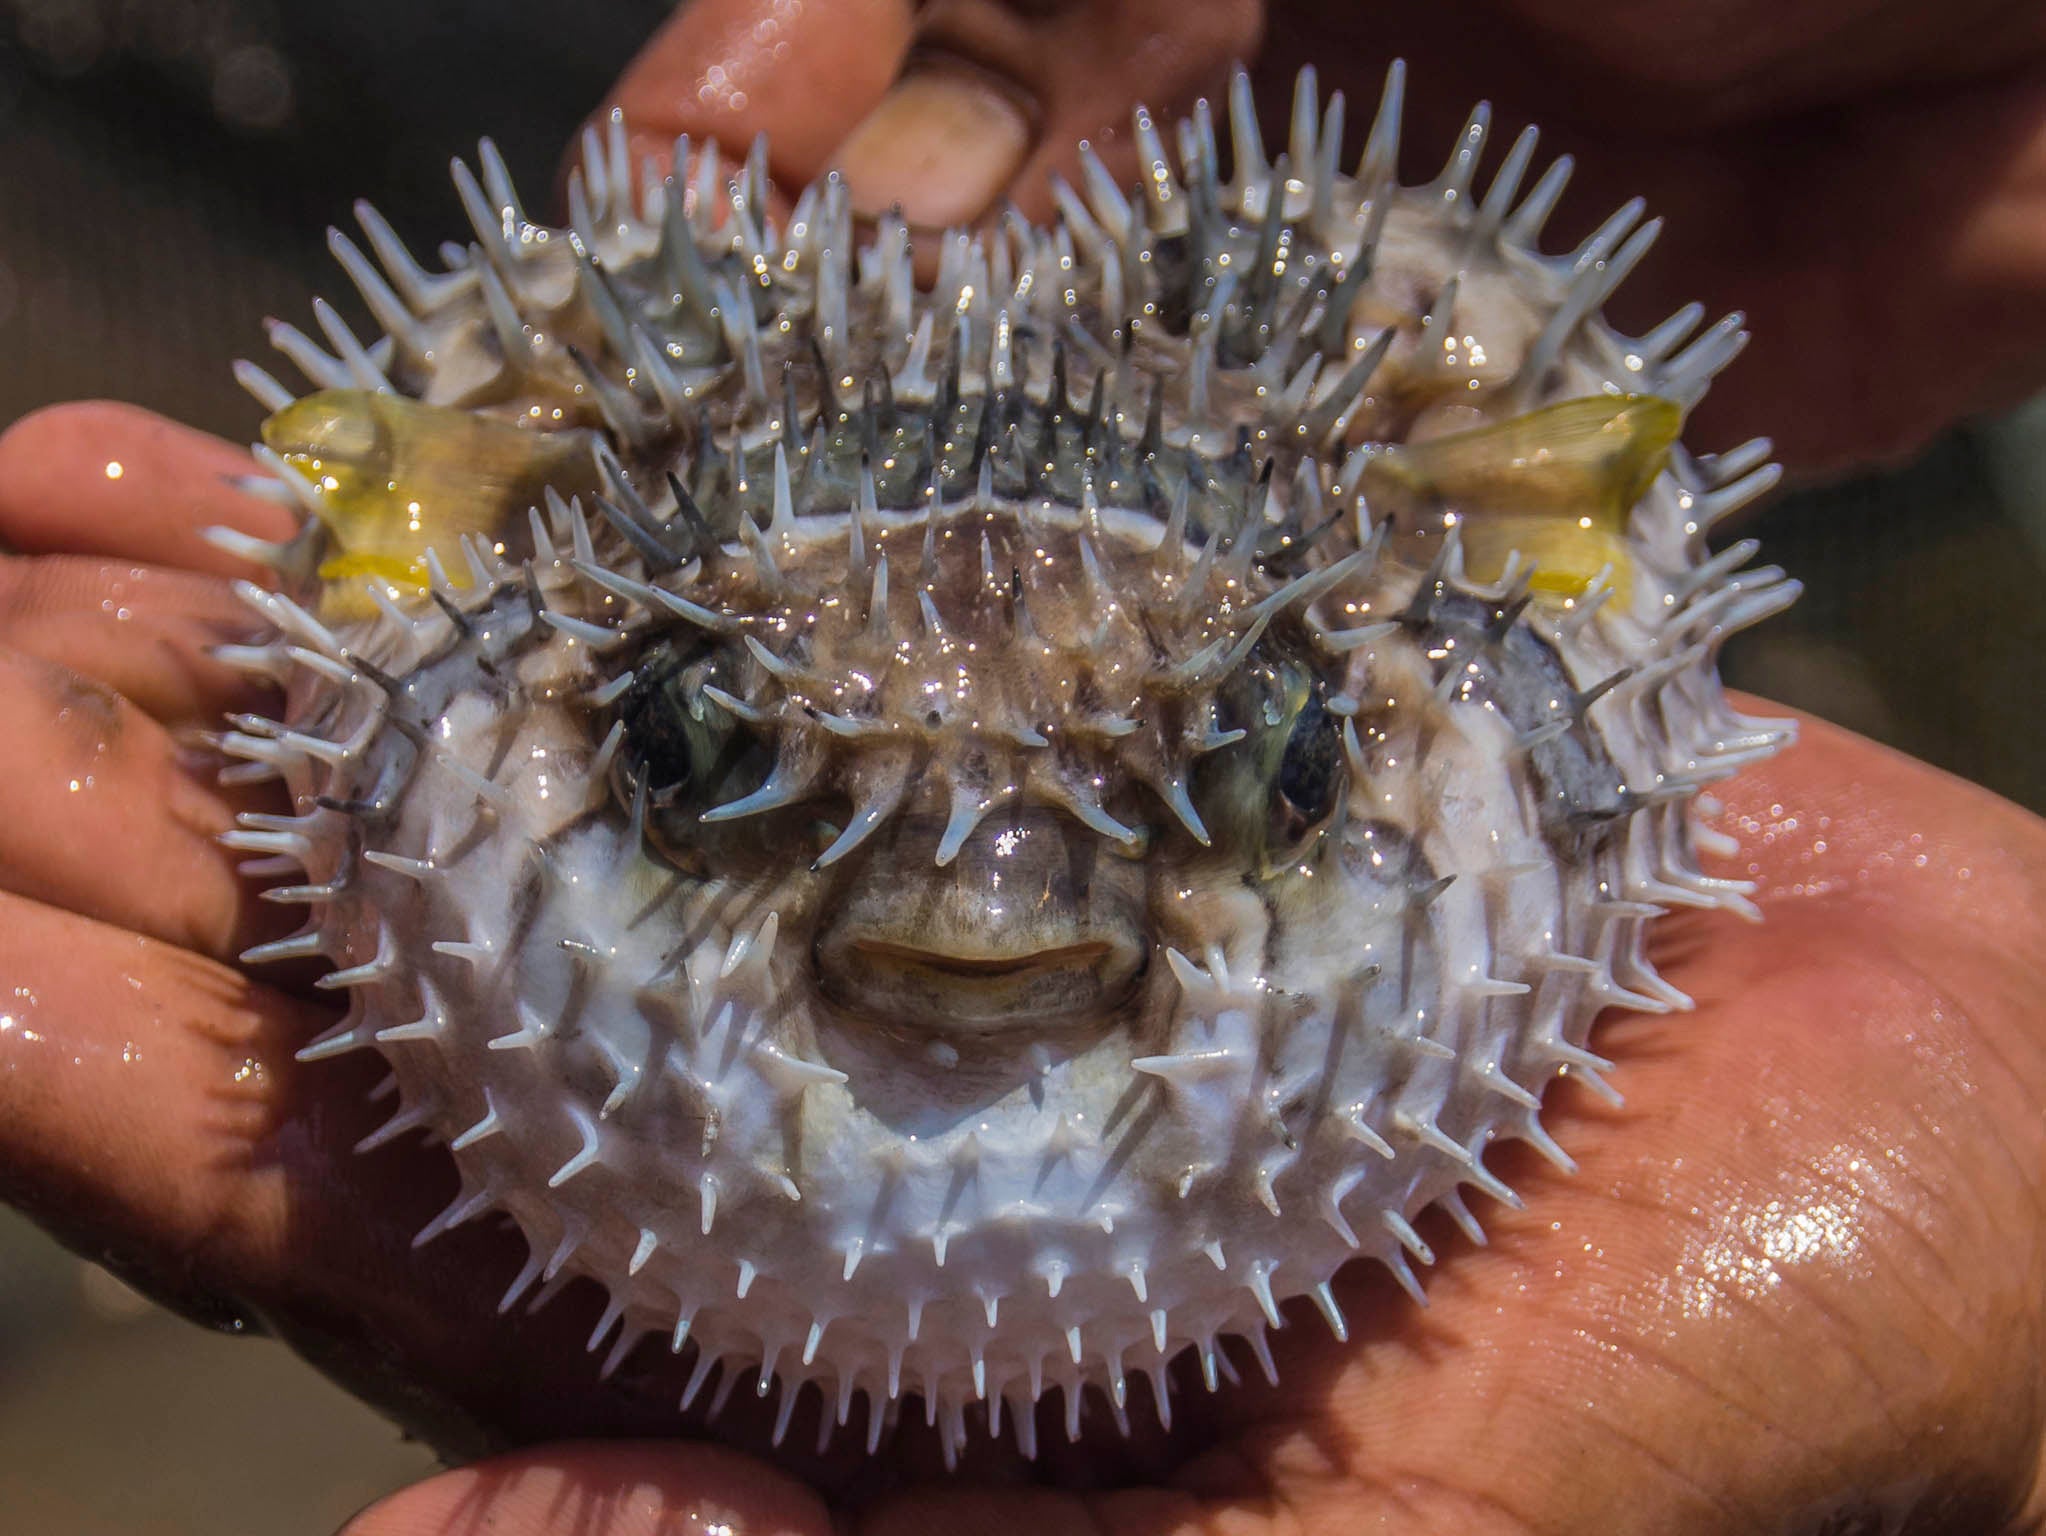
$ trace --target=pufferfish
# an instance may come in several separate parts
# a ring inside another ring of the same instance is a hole
[[[367,255],[340,232],[330,242],[382,334],[369,343],[320,303],[325,348],[286,324],[271,339],[313,386],[304,397],[242,364],[269,416],[258,455],[304,532],[283,547],[222,539],[279,567],[282,590],[245,592],[276,633],[233,658],[285,686],[282,719],[238,718],[220,739],[243,777],[283,779],[294,814],[249,817],[227,838],[308,912],[303,930],[244,958],[322,958],[349,1011],[302,1059],[371,1049],[389,1062],[400,1107],[364,1148],[419,1132],[446,1145],[461,1191],[418,1240],[496,1212],[530,1245],[502,1310],[588,1278],[609,1298],[589,1340],[613,1366],[652,1334],[685,1358],[681,1406],[777,1393],[777,1441],[808,1394],[823,1442],[861,1406],[870,1448],[914,1398],[952,1456],[977,1432],[1036,1450],[1038,1400],[1058,1394],[1072,1436],[1088,1400],[1128,1429],[1132,1404],[1169,1423],[1172,1375],[1217,1391],[1304,1296],[1346,1338],[1330,1277],[1352,1261],[1380,1263],[1417,1299],[1431,1207],[1480,1240],[1466,1192],[1518,1206],[1486,1154],[1512,1139],[1569,1168],[1539,1109],[1561,1074],[1610,1093],[1586,1036],[1602,1008],[1684,1008],[1643,953],[1647,928],[1672,906],[1753,912],[1741,886],[1700,872],[1699,791],[1783,745],[1790,727],[1736,714],[1714,673],[1722,640],[1791,601],[1796,585],[1707,532],[1774,482],[1766,443],[1696,456],[1677,440],[1683,416],[1745,340],[1739,315],[1703,330],[1694,305],[1640,338],[1618,334],[1600,308],[1658,233],[1631,202],[1569,253],[1538,249],[1569,161],[1523,188],[1532,128],[1478,190],[1489,115],[1481,105],[1433,182],[1398,181],[1402,76],[1396,66],[1355,170],[1343,168],[1343,102],[1301,76],[1284,151],[1269,158],[1245,77],[1233,83],[1225,158],[1205,102],[1175,134],[1135,114],[1140,184],[1126,191],[1091,154],[1048,228],[1018,216],[937,237],[936,280],[921,287],[902,220],[859,221],[834,177],[770,218],[763,148],[740,166],[679,143],[673,177],[633,164],[620,119],[588,135],[564,230],[528,218],[493,147],[452,172],[473,236],[424,267],[366,204]]]

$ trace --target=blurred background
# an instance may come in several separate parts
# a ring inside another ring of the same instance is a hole
[[[669,7],[664,0],[352,0],[338,6],[280,0],[0,0],[0,426],[52,400],[103,395],[137,402],[241,441],[253,436],[260,411],[230,380],[230,359],[262,354],[264,315],[304,322],[312,294],[346,288],[326,257],[323,233],[366,194],[422,252],[462,226],[444,167],[483,130],[494,136],[535,207],[544,206],[562,145]],[[430,1469],[430,1457],[273,1344],[211,1335],[165,1314],[0,1210],[0,1530],[48,1536],[218,1536],[329,1531],[362,1503]],[[2046,798],[2046,399],[1999,419],[1967,423],[1906,468],[1781,494],[1746,528],[1808,585],[1804,601],[1729,652],[1732,681],[1836,720],[2042,810]]]

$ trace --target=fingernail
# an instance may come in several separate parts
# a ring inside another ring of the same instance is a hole
[[[905,76],[843,142],[836,162],[850,185],[855,210],[873,215],[898,205],[911,225],[945,227],[974,221],[1002,193],[1021,165],[1032,144],[1029,122],[1013,100],[967,73],[926,68]]]

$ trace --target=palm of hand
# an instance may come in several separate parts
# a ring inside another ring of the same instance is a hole
[[[2046,828],[2003,802],[1816,723],[1790,755],[1734,783],[1724,799],[1768,923],[1677,916],[1657,934],[1666,973],[1700,1004],[1688,1017],[1608,1020],[1596,1044],[1621,1061],[1619,1110],[1559,1086],[1551,1124],[1584,1167],[1574,1179],[1503,1159],[1529,1208],[1494,1212],[1486,1249],[1430,1227],[1442,1263],[1423,1313],[1368,1267],[1338,1286],[1356,1336],[1338,1349],[1309,1315],[1276,1338],[1282,1385],[1203,1394],[1184,1382],[1174,1435],[1054,1445],[1037,1477],[1095,1493],[1017,1492],[1021,1468],[995,1453],[952,1485],[915,1487],[934,1450],[908,1435],[883,1491],[857,1454],[785,1461],[889,1530],[1067,1528],[1087,1510],[1103,1529],[1720,1530],[1882,1515],[1914,1529],[1988,1530],[2030,1496],[2046,1414],[2040,1391],[2045,1076],[2031,986],[2046,952]],[[171,729],[235,701],[195,644],[236,627],[217,581],[55,553],[62,548],[217,571],[192,530],[223,518],[262,533],[268,513],[214,488],[232,453],[129,412],[84,407],[31,420],[0,445],[0,543],[39,555],[0,563],[0,711],[21,747],[0,820],[0,958],[15,999],[0,1038],[0,1191],[192,1310],[254,1314],[405,1421],[465,1454],[568,1434],[665,1435],[675,1430],[673,1363],[644,1349],[603,1387],[582,1345],[595,1309],[569,1295],[531,1320],[492,1314],[515,1257],[507,1234],[465,1229],[416,1254],[408,1240],[453,1185],[442,1154],[401,1144],[358,1158],[348,1149],[381,1116],[365,1097],[375,1072],[291,1060],[322,1019],[310,997],[255,985],[223,961],[271,922],[208,839],[235,805],[191,776]],[[801,1487],[723,1452],[672,1445],[535,1452],[425,1484],[365,1520],[366,1531],[425,1530],[452,1508],[531,1509],[565,1498],[625,1514],[714,1506],[821,1532],[826,1518]],[[719,1438],[758,1445],[763,1424],[742,1393]]]

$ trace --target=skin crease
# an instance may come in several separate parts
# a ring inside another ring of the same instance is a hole
[[[212,521],[275,537],[282,515],[224,484],[249,466],[233,449],[121,406],[40,412],[0,438],[0,578],[0,717],[16,750],[0,809],[0,1195],[198,1317],[253,1316],[456,1456],[518,1449],[413,1488],[358,1518],[350,1536],[424,1536],[449,1530],[756,1533],[1089,1530],[1107,1533],[1951,1531],[2046,1528],[2037,1475],[2046,1420],[2046,1134],[2038,978],[2046,947],[2046,825],[1988,794],[1813,721],[1795,749],[1720,794],[1768,922],[1678,916],[1656,928],[1658,963],[1700,1006],[1670,1019],[1607,1018],[1593,1044],[1619,1060],[1620,1110],[1559,1085],[1548,1120],[1582,1168],[1569,1180],[1530,1157],[1499,1160],[1527,1210],[1480,1209],[1492,1242],[1476,1250],[1439,1221],[1424,1313],[1372,1269],[1338,1279],[1354,1342],[1339,1350],[1306,1307],[1274,1341],[1283,1387],[1180,1392],[1178,1431],[1124,1446],[1104,1422],[1071,1448],[1049,1420],[1037,1489],[1001,1454],[936,1482],[937,1448],[913,1427],[884,1460],[780,1454],[776,1471],[733,1450],[680,1442],[545,1444],[556,1437],[670,1435],[680,1375],[650,1347],[601,1388],[582,1346],[598,1305],[578,1288],[532,1319],[491,1315],[521,1247],[480,1225],[413,1253],[408,1238],[453,1189],[446,1157],[405,1141],[359,1157],[376,1063],[294,1064],[290,1054],[332,1015],[317,993],[256,984],[223,960],[275,919],[205,836],[243,804],[180,756],[180,732],[247,702],[197,647],[234,620],[210,574],[236,570],[194,532]],[[1621,87],[1720,114],[1708,145],[1662,144],[1617,194],[1653,190],[1697,264],[1633,280],[1684,298],[1723,285],[1769,327],[1769,294],[1796,274],[1767,251],[1714,251],[1713,241],[1793,237],[1797,209],[1755,211],[1754,198],[1840,186],[1888,220],[1883,240],[1811,257],[1840,303],[1781,303],[1778,353],[1742,365],[1715,398],[1787,432],[1804,463],[1901,442],[1865,400],[1905,394],[1916,433],[2008,382],[2005,331],[2034,348],[2046,290],[2025,215],[2024,150],[2046,157],[2022,78],[2033,15],[1848,5],[1659,7],[1534,5],[1498,8],[1372,12],[1343,47],[1340,15],[1227,7],[910,14],[898,5],[705,1],[684,10],[619,89],[634,122],[743,140],[772,126],[785,181],[813,173],[885,88],[918,32],[1019,82],[1075,81],[1035,100],[1041,145],[1100,130],[1140,94],[1160,106],[1269,34],[1259,72],[1287,77],[1310,35],[1325,77],[1396,46],[1415,61],[1418,111],[1451,79],[1493,82],[1508,126],[1536,114],[1596,166],[1633,152],[1572,119]],[[1949,175],[1917,181],[1964,229],[1867,192],[1884,126]],[[1755,177],[1731,147],[1761,115],[1821,102],[1828,110]],[[1879,357],[1839,349],[1833,323],[1861,284],[1884,300]],[[762,1444],[763,1407],[741,1392],[718,1438]],[[748,104],[696,92],[717,58],[742,66]],[[1922,99],[1913,107],[1852,104],[1909,68]],[[108,637],[107,582],[121,581],[141,647]],[[1079,40],[1107,22],[1136,65],[1090,74],[1116,48]],[[1411,142],[1447,146],[1448,122],[1417,125]],[[1696,183],[1648,182],[1668,154]],[[1045,159],[1032,158],[1014,189],[1028,205]],[[1566,54],[1584,86],[1541,82]],[[1837,183],[1782,174],[1805,155]]]

